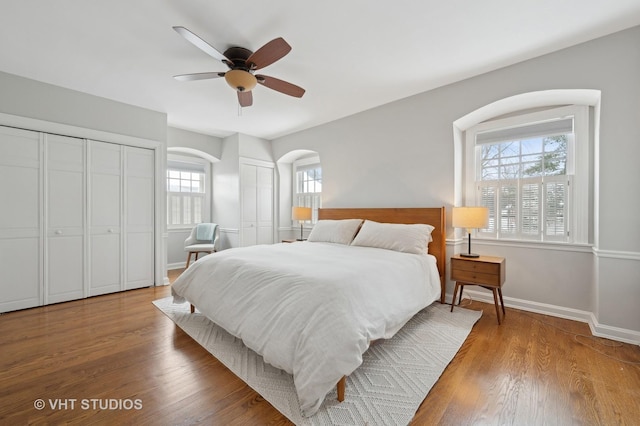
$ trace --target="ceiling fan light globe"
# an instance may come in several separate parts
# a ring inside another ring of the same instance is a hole
[[[257,80],[255,76],[248,72],[243,70],[231,70],[226,73],[224,77],[227,83],[235,90],[242,92],[249,91],[253,89],[257,85]]]

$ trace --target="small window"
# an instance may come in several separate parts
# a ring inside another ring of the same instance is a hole
[[[188,163],[180,161],[168,161],[167,174],[167,226],[175,228],[191,226],[203,222],[206,215],[206,197],[207,193],[206,180],[206,174],[204,165],[197,163]]]
[[[317,158],[310,161],[300,160],[294,164],[295,170],[295,183],[294,206],[305,207],[312,207],[312,218],[311,223],[314,224],[317,222],[318,210],[321,206],[322,182],[322,169]]]
[[[473,150],[467,150],[475,163],[474,171],[469,174],[474,180],[467,184],[473,189],[467,191],[467,204],[480,205],[489,208],[489,222],[486,228],[478,231],[478,237],[549,242],[586,242],[588,221],[578,211],[588,211],[587,196],[576,194],[576,185],[581,192],[588,191],[588,163],[584,164],[585,153],[576,153],[589,150],[588,127],[585,128],[586,107],[565,107],[480,124],[469,130],[466,140]]]

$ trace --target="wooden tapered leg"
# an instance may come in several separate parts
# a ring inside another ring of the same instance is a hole
[[[189,251],[187,260],[186,264],[185,269],[188,268],[190,263],[191,257],[193,253],[194,252],[190,252]]]
[[[501,305],[503,314],[503,316],[507,314],[506,313],[504,305],[502,293],[501,288],[498,288],[498,292]]]
[[[452,312],[455,305],[455,302],[457,294],[459,288],[459,284],[457,281],[454,288],[454,292],[452,300],[450,312]]]
[[[343,376],[337,384],[337,399],[339,402],[343,402],[345,397],[346,381],[346,376]]]
[[[495,307],[497,316],[498,323],[499,325],[501,324],[500,313],[500,308],[498,302],[498,296],[497,289],[495,288],[492,289],[493,294]]]
[[[194,313],[195,311],[195,306],[192,304],[190,304],[190,313]]]

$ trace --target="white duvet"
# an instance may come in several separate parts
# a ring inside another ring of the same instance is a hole
[[[416,255],[381,249],[312,242],[297,242],[230,249],[209,255],[192,264],[173,284],[172,290],[176,304],[187,300],[214,322],[243,341],[245,345],[261,355],[266,362],[293,375],[302,414],[309,417],[317,411],[328,392],[335,387],[340,378],[353,372],[362,362],[362,356],[372,340],[391,337],[416,313],[440,297],[440,283],[434,256]]]

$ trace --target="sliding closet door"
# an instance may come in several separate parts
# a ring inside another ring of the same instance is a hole
[[[257,205],[256,201],[257,197],[257,175],[256,166],[247,164],[240,164],[241,201],[241,246],[249,246],[257,244]]]
[[[88,182],[89,214],[89,246],[90,276],[89,295],[91,296],[121,291],[123,279],[122,262],[122,156],[122,146],[103,142],[90,141],[88,146],[89,152],[89,178]]]
[[[145,287],[154,285],[154,152],[149,149],[125,147],[125,233],[126,243],[125,250],[126,268],[125,289],[131,289]]]
[[[45,304],[84,298],[85,248],[84,230],[85,204],[85,141],[77,138],[46,134],[45,139],[46,165],[45,183],[45,214],[46,232],[45,261],[46,267],[44,284],[45,292]]]
[[[2,276],[0,280],[0,312],[4,312],[36,306],[42,304],[41,282],[42,269],[41,240],[41,186],[40,165],[41,161],[40,138],[39,133],[0,126],[0,198],[2,205],[0,209],[0,269]]]
[[[273,168],[264,166],[243,163],[240,164],[241,182],[241,245],[246,246],[258,244],[273,244],[273,193]]]
[[[274,232],[273,205],[274,190],[273,189],[273,168],[265,167],[257,167],[257,197],[256,201],[257,207],[256,217],[257,223],[257,244],[272,244]]]

